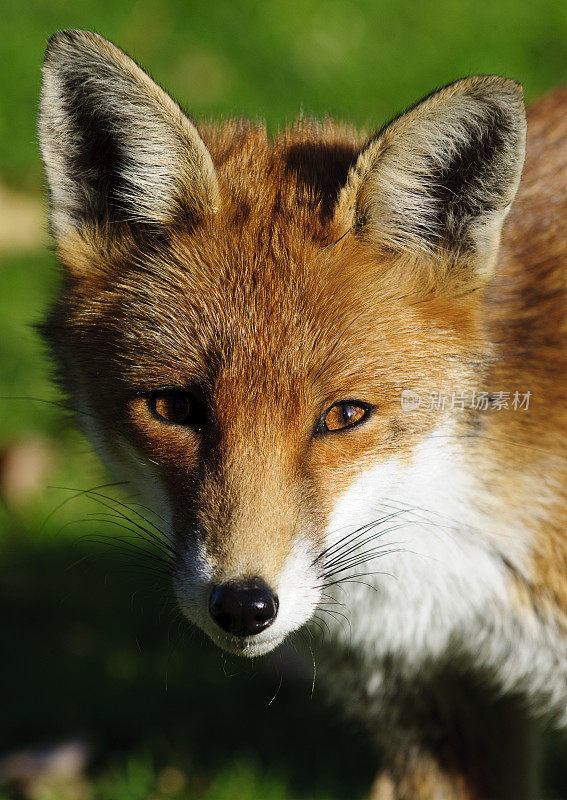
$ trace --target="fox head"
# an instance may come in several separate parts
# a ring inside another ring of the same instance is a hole
[[[357,571],[365,559],[358,548],[379,514],[395,517],[397,510],[380,503],[397,486],[431,481],[419,468],[420,453],[439,437],[440,427],[467,425],[466,416],[423,407],[405,414],[400,401],[403,390],[441,391],[474,387],[491,356],[480,314],[482,294],[497,258],[502,225],[519,183],[524,153],[525,121],[521,88],[515,82],[494,76],[468,77],[439,90],[365,140],[342,125],[301,120],[270,143],[263,127],[240,121],[198,126],[124,53],[96,34],[67,30],[51,38],[45,59],[39,131],[50,195],[51,227],[64,275],[62,290],[43,328],[56,357],[61,383],[80,413],[79,420],[116,476],[127,481],[165,521],[167,538],[175,555],[175,589],[182,610],[221,647],[251,656],[269,651],[314,614],[327,588]]]

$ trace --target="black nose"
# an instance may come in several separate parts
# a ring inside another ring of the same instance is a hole
[[[217,624],[224,630],[234,635],[242,637],[257,634],[272,624],[277,614],[279,603],[277,597],[261,579],[254,579],[246,582],[229,582],[216,587],[212,590],[209,601],[209,608],[211,615]]]

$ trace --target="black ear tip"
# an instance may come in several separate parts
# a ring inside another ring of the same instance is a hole
[[[491,76],[498,82],[503,91],[507,91],[519,99],[523,101],[524,95],[523,85],[518,81],[509,77],[497,76]]]
[[[475,95],[494,91],[507,93],[508,92],[523,97],[523,87],[521,83],[514,79],[500,75],[491,73],[473,74],[466,77],[460,78],[446,85],[441,87],[432,93],[433,96],[439,92],[452,91],[456,91],[467,93],[471,93]]]
[[[476,76],[481,88],[494,91],[501,95],[508,96],[523,104],[524,100],[524,93],[522,84],[518,81],[511,78],[493,74]]]
[[[526,108],[525,103],[525,98],[523,86],[520,82],[509,78],[502,78],[502,93],[506,95],[507,100],[507,104],[511,112],[515,110],[516,117],[525,123]]]
[[[55,59],[61,58],[86,46],[92,48],[94,42],[99,39],[103,41],[103,37],[98,34],[88,31],[76,29],[67,29],[55,32],[49,39],[46,48],[44,62],[46,64]]]
[[[520,101],[524,104],[525,102],[525,95],[524,88],[522,83],[514,79],[509,79],[510,85],[514,89],[517,96]]]
[[[82,31],[70,29],[57,31],[49,38],[46,49],[46,56],[55,51],[65,48],[65,47],[76,43]]]

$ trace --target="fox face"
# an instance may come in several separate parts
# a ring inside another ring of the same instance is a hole
[[[481,320],[481,297],[496,260],[503,221],[516,192],[523,162],[525,126],[521,89],[514,82],[491,76],[464,79],[435,93],[366,140],[335,123],[298,122],[270,143],[263,128],[240,121],[197,127],[165,93],[121,51],[95,34],[65,31],[52,38],[46,56],[39,132],[50,192],[51,224],[65,283],[43,329],[58,364],[61,383],[79,412],[79,421],[114,474],[147,501],[164,522],[166,544],[173,556],[175,592],[183,612],[225,650],[252,656],[268,652],[317,613],[337,584],[364,575],[377,556],[391,554],[408,505],[444,503],[448,484],[463,479],[451,443],[470,434],[476,422],[464,411],[422,407],[409,414],[402,407],[402,392],[474,391],[493,354]],[[467,493],[458,489],[452,513],[461,516]],[[444,546],[441,561],[446,571],[460,568]],[[394,553],[392,567],[400,578],[408,570]],[[470,548],[485,553],[481,541]]]

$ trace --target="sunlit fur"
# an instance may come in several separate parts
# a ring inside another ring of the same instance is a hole
[[[430,96],[369,138],[337,123],[301,119],[270,141],[263,126],[236,119],[220,125],[195,123],[122,52],[95,34],[64,32],[51,39],[44,67],[40,135],[51,199],[51,224],[64,274],[62,288],[44,327],[64,390],[79,411],[78,419],[113,473],[140,494],[159,516],[180,608],[224,649],[252,656],[269,651],[312,618],[317,657],[331,690],[386,746],[385,767],[373,790],[379,800],[527,800],[536,796],[537,716],[548,714],[565,724],[567,693],[566,397],[564,232],[567,174],[567,93],[556,93],[535,106],[528,118],[527,160],[517,197],[525,146],[525,120],[519,84],[496,76],[467,77]],[[259,576],[280,596],[277,620],[258,635],[240,638],[221,631],[207,610],[212,585]],[[198,395],[208,415],[202,430],[167,423],[151,410],[150,393],[174,386]],[[487,409],[401,408],[403,391],[490,394]],[[371,410],[360,424],[325,434],[320,422],[335,403],[363,403]],[[498,391],[532,393],[528,410],[495,410]]]

